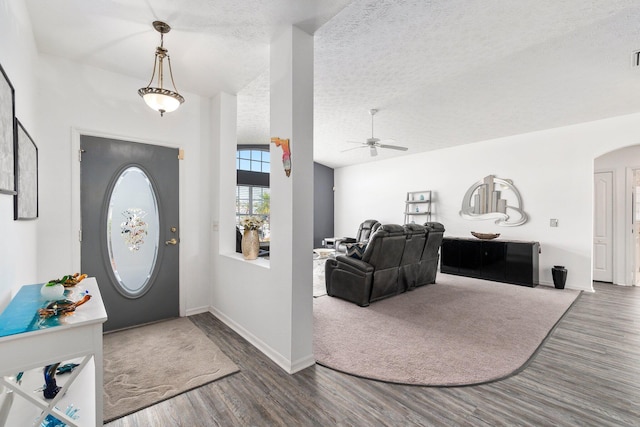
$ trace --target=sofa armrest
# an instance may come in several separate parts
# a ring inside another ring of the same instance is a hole
[[[345,256],[339,256],[334,259],[329,259],[325,264],[325,276],[327,295],[338,297],[355,303],[361,306],[368,306],[370,298],[371,292],[374,269],[370,264],[356,259]]]
[[[343,255],[339,255],[334,259],[337,261],[339,268],[350,271],[357,274],[362,274],[373,273],[374,269],[372,265],[361,260]]]

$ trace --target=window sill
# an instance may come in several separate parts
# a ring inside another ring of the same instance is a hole
[[[246,263],[257,266],[263,268],[270,269],[270,260],[267,258],[260,257],[255,260],[245,260],[241,253],[231,252],[233,253],[222,253],[221,255],[241,262]]]

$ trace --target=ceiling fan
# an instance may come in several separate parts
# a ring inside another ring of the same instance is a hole
[[[395,150],[406,151],[409,149],[406,147],[394,145],[384,144],[382,143],[387,141],[394,142],[394,140],[392,139],[381,140],[374,137],[374,115],[379,111],[376,109],[370,109],[369,112],[371,116],[372,125],[371,123],[372,133],[371,138],[368,138],[365,142],[349,141],[346,142],[351,143],[359,144],[359,146],[342,150],[342,152],[348,151],[360,148],[369,148],[371,156],[378,156],[377,148],[393,149]]]

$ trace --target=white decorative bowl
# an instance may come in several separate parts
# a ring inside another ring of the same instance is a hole
[[[65,289],[62,284],[58,284],[51,286],[47,286],[46,284],[42,286],[40,293],[42,297],[48,300],[57,300],[62,298],[64,294]]]

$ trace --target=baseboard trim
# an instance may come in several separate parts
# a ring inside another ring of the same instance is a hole
[[[300,359],[299,359],[292,364],[292,368],[291,369],[288,373],[293,374],[312,366],[316,363],[315,358],[313,355],[309,355]]]
[[[577,290],[589,293],[591,293],[595,292],[593,288],[593,286],[590,290],[589,288],[576,287],[569,285],[565,286],[566,289]],[[539,281],[538,285],[552,288],[556,288],[553,282],[541,281]]]
[[[190,316],[199,314],[203,313],[208,312],[210,311],[208,306],[204,306],[200,307],[188,309],[187,309],[185,314],[186,316]]]
[[[293,362],[275,350],[259,338],[219,310],[214,307],[209,307],[209,312],[220,320],[268,357],[286,372],[292,374],[315,364],[315,360],[312,354]]]

